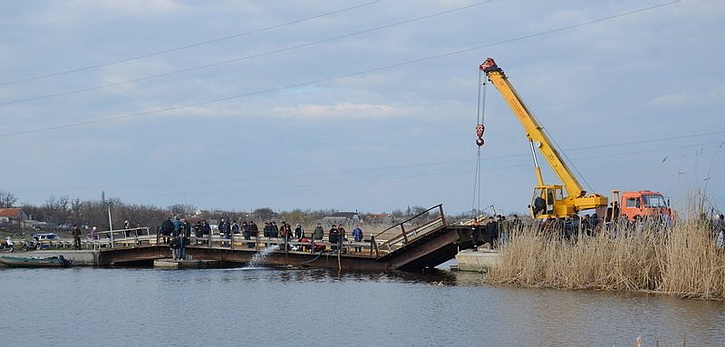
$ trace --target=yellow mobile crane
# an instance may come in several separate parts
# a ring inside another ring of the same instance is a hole
[[[566,164],[557,150],[552,146],[552,142],[544,132],[543,128],[518,95],[501,68],[500,69],[492,58],[488,58],[480,66],[480,70],[484,72],[489,80],[498,90],[523,126],[530,144],[535,166],[535,172],[538,182],[534,189],[532,202],[529,206],[533,217],[540,218],[565,217],[581,210],[598,209],[605,211],[608,205],[608,198],[596,193],[588,195]],[[545,185],[538,161],[535,148],[537,147],[561,181],[563,185]]]

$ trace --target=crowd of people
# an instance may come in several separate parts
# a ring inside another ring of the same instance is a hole
[[[514,214],[509,219],[501,215],[490,216],[480,221],[476,217],[471,224],[471,237],[473,244],[473,249],[477,250],[479,246],[488,244],[489,249],[496,249],[502,240],[502,235],[505,239],[513,230],[517,230],[522,227],[522,223],[518,216]]]
[[[168,217],[159,228],[160,241],[174,249],[183,248],[184,244],[189,244],[193,230],[193,238],[196,245],[206,245],[209,237],[213,232],[211,226],[207,220],[200,220],[193,226],[187,221],[178,217],[174,218]],[[303,226],[297,222],[294,228],[284,220],[279,224],[275,221],[266,221],[263,226],[261,236],[266,238],[281,239],[285,242],[292,241],[313,243],[317,241],[322,241],[325,235],[325,231],[321,223],[317,223],[311,234],[307,234]],[[259,226],[252,220],[239,222],[223,217],[215,227],[223,238],[222,245],[229,247],[233,235],[241,234],[245,240],[255,239],[259,236]],[[331,245],[332,250],[339,250],[339,242],[348,240],[343,224],[332,225],[327,233],[328,241]],[[359,225],[353,229],[351,236],[355,242],[363,242],[363,232]],[[247,248],[255,248],[255,242],[246,242]],[[323,245],[313,245],[313,249],[317,250],[324,249]],[[358,252],[362,251],[362,247],[356,245],[355,250]],[[183,255],[183,251],[174,253]]]
[[[637,215],[631,218],[624,215],[618,217],[611,220],[605,220],[598,216],[597,213],[581,215],[574,214],[564,217],[548,218],[541,220],[535,220],[538,224],[536,229],[551,237],[558,236],[568,239],[574,239],[580,235],[587,236],[594,236],[601,232],[606,232],[611,236],[615,236],[632,232],[636,233],[640,233],[647,229],[654,230],[670,229],[673,224],[671,218],[665,215],[649,216],[641,216]]]
[[[252,220],[239,222],[222,217],[217,226],[218,233],[223,237],[222,245],[229,246],[233,235],[241,234],[246,241],[261,236],[271,239],[282,239],[284,243],[292,241],[305,243],[309,242],[312,247],[303,245],[304,249],[321,250],[326,249],[324,244],[314,242],[326,240],[333,251],[349,251],[340,247],[349,240],[349,235],[356,244],[352,246],[355,252],[362,252],[361,244],[364,238],[362,228],[358,225],[348,234],[343,224],[332,224],[327,232],[321,223],[317,223],[312,232],[308,234],[299,222],[293,227],[284,220],[279,224],[275,221],[265,222],[260,236],[258,225]],[[645,228],[664,225],[665,221],[658,219],[638,217],[630,219],[622,216],[614,222],[604,221],[596,213],[581,215],[574,214],[561,218],[534,219],[534,229],[550,236],[573,240],[580,236],[595,236],[598,232],[606,231],[614,235],[624,232],[640,232]],[[207,220],[199,220],[193,226],[187,221],[177,217],[173,221],[170,217],[165,220],[160,228],[161,241],[172,248],[174,259],[184,259],[184,248],[193,238],[197,245],[205,245],[213,229]],[[477,218],[471,223],[471,237],[474,249],[487,243],[490,249],[496,249],[513,231],[522,229],[523,224],[516,214],[507,218],[501,215],[494,215],[481,220]],[[725,216],[720,214],[712,221],[710,226],[719,248],[725,247]],[[247,248],[256,248],[255,241],[246,242]],[[73,234],[75,238],[75,228]]]

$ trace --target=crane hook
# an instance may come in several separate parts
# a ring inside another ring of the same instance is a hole
[[[485,129],[484,125],[480,124],[477,124],[476,127],[476,134],[478,138],[477,137],[476,143],[479,147],[484,145],[484,141],[482,137]]]

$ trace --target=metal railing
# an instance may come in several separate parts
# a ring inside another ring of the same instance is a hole
[[[241,234],[231,234],[229,238],[222,234],[204,234],[197,237],[193,232],[189,238],[189,246],[200,247],[234,249],[246,249],[258,251],[272,245],[280,245],[280,250],[287,251],[313,252],[330,251],[377,258],[385,254],[393,252],[401,247],[446,225],[442,204],[438,204],[376,234],[371,234],[369,239],[362,242],[355,242],[347,239],[346,235],[340,237],[340,241],[334,244],[327,241],[307,239],[303,240],[286,239],[282,237],[248,236]],[[102,248],[133,247],[149,245],[165,245],[174,237],[170,235],[163,235],[156,230],[149,227],[134,228],[103,231],[89,234],[85,242],[88,248],[98,249]]]
[[[377,234],[372,236],[371,240],[374,245],[373,247],[378,257],[381,249],[391,253],[402,246],[411,242],[420,237],[424,236],[430,232],[435,231],[446,225],[442,207],[442,204],[438,204],[406,220],[388,228]],[[430,216],[431,212],[437,210],[437,215],[432,218]],[[400,229],[400,231],[391,235],[391,231]],[[387,240],[382,239],[387,235]],[[410,229],[405,229],[407,225]]]
[[[89,248],[97,249],[106,247],[110,248],[121,247],[133,247],[141,245],[152,245],[158,243],[158,238],[155,231],[153,233],[149,227],[136,227],[138,228],[121,229],[106,231],[99,231],[89,233],[86,238],[85,243],[90,246]]]

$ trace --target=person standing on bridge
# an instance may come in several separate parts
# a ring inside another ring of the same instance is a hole
[[[194,230],[195,244],[198,245],[200,244],[200,240],[203,236],[203,230],[202,232],[203,226],[201,221],[197,221],[197,222],[193,228]]]
[[[171,235],[174,229],[174,225],[172,221],[171,222],[171,217],[168,217],[162,224],[161,229],[162,241],[164,244],[168,244],[170,240],[169,236]]]
[[[126,219],[124,222],[124,234],[127,238],[131,236],[131,231],[128,229],[131,229],[131,225],[129,221]]]
[[[313,240],[322,240],[324,236],[324,230],[320,223],[319,222],[313,232],[312,237]]]
[[[283,240],[283,245],[284,243],[285,250],[289,250],[291,246],[289,244],[290,239],[294,236],[292,234],[293,232],[290,225],[284,221],[283,222],[279,232],[280,236]]]
[[[297,223],[294,232],[294,236],[296,240],[299,240],[305,237],[304,230],[300,223]]]
[[[231,225],[231,234],[239,234],[240,232],[240,227],[236,220],[234,220]]]
[[[244,237],[248,240],[249,240],[253,237],[255,238],[255,242],[248,242],[247,244],[248,248],[255,248],[256,241],[258,236],[258,227],[255,222],[251,220],[248,226],[247,232],[248,236]]]
[[[74,223],[72,230],[72,234],[74,241],[74,249],[76,250],[80,250],[81,248],[81,229],[75,224]]]
[[[182,221],[181,221],[179,216],[176,216],[174,221],[173,222],[173,227],[174,227],[172,236],[173,235],[175,237],[179,236],[182,230]]]
[[[203,219],[202,224],[202,233],[203,237],[205,237],[210,238],[211,232],[212,232],[211,227],[207,221]],[[208,245],[208,242],[207,243]]]
[[[168,245],[171,251],[171,255],[173,261],[179,259],[181,240],[180,236],[177,235],[172,238]]]
[[[490,216],[485,226],[483,238],[484,238],[483,243],[488,243],[491,250],[495,249],[497,241],[499,237],[498,224],[497,219],[492,216]]]
[[[339,235],[338,238],[338,243],[340,246],[340,251],[344,251],[344,247],[342,245],[346,240],[347,242],[346,231],[341,223],[337,227]]]
[[[340,232],[334,223],[328,233],[328,240],[331,244],[331,248],[333,252],[334,251],[338,250],[338,244],[340,240]]]
[[[221,220],[219,224],[218,223],[218,228],[220,233],[225,239],[229,239],[231,235],[230,236],[231,229],[230,224],[228,220],[224,218],[221,218]],[[224,245],[224,246],[228,246],[228,242],[226,241],[225,240]]]
[[[481,225],[479,224],[478,217],[474,217],[474,219],[471,223],[471,233],[472,247],[473,251],[477,251],[480,240],[481,232]]]
[[[363,232],[359,225],[356,225],[352,232],[352,235],[355,242],[358,243],[363,241]],[[362,248],[356,245],[355,250],[357,252],[361,252]]]
[[[271,237],[276,238],[279,236],[279,229],[275,221],[272,221],[270,225],[270,233]]]
[[[182,222],[181,231],[182,229],[182,236],[183,234],[186,238],[190,238],[191,236],[191,231],[192,227],[190,222],[185,219]]]

